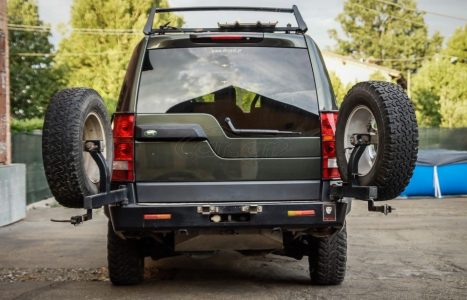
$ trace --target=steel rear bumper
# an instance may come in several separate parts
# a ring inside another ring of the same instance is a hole
[[[344,203],[313,201],[290,202],[274,202],[196,203],[189,203],[177,204],[173,203],[159,204],[131,204],[123,206],[117,205],[109,206],[109,213],[115,230],[121,232],[160,231],[191,229],[213,229],[228,228],[232,229],[251,228],[289,228],[300,229],[334,227],[338,228],[343,226],[349,203]]]

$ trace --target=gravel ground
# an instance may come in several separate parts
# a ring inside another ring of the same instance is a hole
[[[106,218],[99,212],[94,219],[76,228],[70,225],[49,222],[49,218],[65,218],[81,211],[58,207],[33,209],[29,211],[27,219],[12,225],[0,228],[0,299],[7,299],[134,299],[203,299],[210,298],[233,299],[411,299],[467,299],[467,198],[449,198],[444,200],[434,199],[400,200],[391,201],[397,209],[391,216],[366,212],[366,203],[356,202],[348,221],[349,250],[348,271],[346,279],[342,285],[334,287],[309,286],[306,259],[299,261],[293,259],[269,255],[258,257],[247,257],[234,252],[221,252],[208,258],[174,257],[154,262],[147,260],[145,281],[142,285],[130,287],[113,287],[108,280],[106,264]]]

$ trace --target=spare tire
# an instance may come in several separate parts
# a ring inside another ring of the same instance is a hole
[[[359,174],[358,178],[360,185],[378,186],[378,200],[388,200],[397,197],[406,187],[413,173],[418,151],[418,129],[413,105],[405,92],[400,86],[388,82],[371,81],[359,83],[353,86],[345,97],[339,111],[336,133],[336,157],[341,176],[344,181],[348,180],[347,168],[350,155],[354,147],[350,142],[350,138],[353,134],[362,133],[378,135],[377,144],[368,146],[362,156],[358,164]]]
[[[91,89],[81,88],[72,88],[63,90],[54,95],[47,109],[44,123],[42,145],[44,169],[49,186],[54,197],[62,206],[73,208],[83,208],[83,197],[98,193],[99,183],[99,169],[89,153],[83,151],[83,140],[102,140],[103,154],[110,166],[112,159],[112,136],[109,118],[103,100],[97,92]]]

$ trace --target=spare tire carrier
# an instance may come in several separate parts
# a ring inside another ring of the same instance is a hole
[[[122,186],[118,189],[110,191],[110,185],[111,179],[110,170],[103,153],[102,141],[98,140],[88,140],[83,142],[83,151],[88,152],[97,165],[99,170],[99,193],[94,195],[86,196],[84,199],[84,208],[86,209],[86,213],[82,215],[73,216],[69,219],[61,220],[52,219],[53,222],[67,222],[73,225],[78,225],[85,221],[92,220],[92,210],[101,207],[105,205],[122,203],[120,204],[128,204],[127,192],[128,193],[126,186]]]
[[[359,173],[359,164],[362,156],[368,148],[368,147],[377,145],[378,135],[363,134],[353,134],[350,140],[351,143],[354,147],[349,158],[347,172],[348,170],[347,177],[348,181],[343,182],[342,185],[332,185],[330,189],[330,195],[333,200],[339,200],[345,197],[350,197],[361,200],[368,201],[368,211],[379,212],[383,213],[386,215],[396,209],[391,206],[386,204],[378,206],[374,205],[374,201],[378,196],[378,188],[375,186],[361,186],[358,181]]]

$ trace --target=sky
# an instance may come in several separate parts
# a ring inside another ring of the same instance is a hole
[[[194,6],[225,5],[240,6],[260,6],[291,7],[293,3],[298,6],[304,19],[307,24],[309,29],[308,34],[314,38],[317,43],[322,49],[330,48],[334,45],[334,41],[329,38],[328,30],[334,28],[339,28],[339,24],[335,20],[336,17],[343,9],[344,0],[258,0],[254,1],[248,0],[204,0],[169,0],[171,7]],[[59,23],[67,24],[70,17],[70,11],[73,0],[38,0],[40,17],[47,23],[51,24],[55,29]],[[467,0],[418,0],[418,9],[454,16],[462,18],[467,18]],[[431,14],[426,14],[425,18],[430,34],[438,30],[446,39],[453,33],[456,28],[465,25],[465,21],[456,19],[443,17]],[[245,13],[241,15],[234,15],[232,12],[226,13],[215,12],[215,15],[211,15],[221,22],[232,22],[238,20],[246,22],[252,20],[252,15]],[[184,14],[187,25],[194,26],[201,26],[206,20],[211,19],[201,13],[193,13],[189,14]],[[273,16],[269,15],[262,18],[263,20],[270,21],[283,20],[284,16],[275,15]],[[54,29],[53,34],[52,41],[57,47],[61,37]],[[285,22],[291,21],[294,19],[284,19]],[[255,15],[256,20],[259,17]]]

